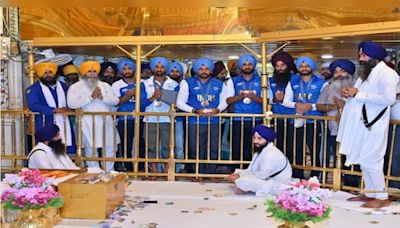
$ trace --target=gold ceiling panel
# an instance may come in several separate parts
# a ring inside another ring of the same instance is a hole
[[[256,37],[259,33],[335,26],[400,20],[400,10],[398,5],[387,5],[380,8],[360,9],[354,8],[282,7],[260,8],[216,7],[181,8],[149,7],[88,7],[20,8],[21,36],[22,40],[30,40],[36,37],[57,37],[90,36],[173,35],[229,34],[248,33]]]

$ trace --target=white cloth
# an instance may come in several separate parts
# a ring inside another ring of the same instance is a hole
[[[29,154],[28,157],[29,158],[28,163],[28,167],[31,169],[79,169],[66,154],[58,155],[55,154],[52,148],[45,144],[41,142],[39,142],[32,150]]]
[[[235,185],[240,189],[244,191],[248,191],[255,192],[257,196],[263,196],[278,193],[282,185],[288,184],[290,182],[292,174],[292,170],[291,166],[286,157],[279,149],[275,147],[273,143],[269,143],[262,151],[261,153],[255,153],[251,162],[247,169],[243,170],[236,169],[235,172],[241,176],[235,181]],[[268,178],[272,175],[282,170],[284,167],[284,170],[277,175],[271,178]]]
[[[365,185],[365,190],[377,191],[381,191],[385,190],[385,180],[383,170],[383,165],[384,161],[382,160],[373,167],[360,165],[360,167],[362,171],[362,177],[364,181]],[[388,199],[388,193],[382,192],[378,193],[368,193],[364,194],[368,197],[383,200]]]
[[[186,80],[182,80],[180,83],[180,87],[177,99],[177,108],[183,111],[191,113],[194,108],[187,104],[189,96],[189,92],[190,93],[188,84]],[[226,82],[228,83],[223,83],[223,85],[219,98],[219,104],[217,108],[221,112],[223,112],[228,106],[226,102],[226,99],[232,96],[232,89],[229,87],[233,87],[233,81],[232,83]]]
[[[109,84],[99,81],[98,87],[100,88],[103,98],[102,100],[98,99],[93,100],[91,96],[93,91],[87,84],[85,80],[81,80],[70,86],[67,95],[68,104],[72,109],[82,108],[84,112],[108,112],[112,111],[112,107],[118,104],[119,100],[113,92]],[[92,115],[84,115],[82,121],[82,130],[85,149],[88,146],[98,148],[103,147],[103,135],[104,133],[105,146],[113,146],[120,143],[120,138],[117,131],[112,117],[106,115],[105,122],[102,115]],[[92,139],[94,138],[94,144],[93,146]],[[105,124],[105,132],[103,132],[104,126]]]
[[[66,98],[66,96],[63,88],[60,82],[58,80],[56,83],[56,90],[58,102],[58,107],[57,106],[53,96],[52,95],[49,88],[41,82],[39,83],[47,104],[50,107],[55,108],[60,108],[67,107]],[[59,127],[60,131],[59,130],[60,134],[63,144],[64,143],[68,146],[72,146],[72,138],[70,122],[68,117],[66,115],[65,122],[65,126],[64,123],[64,115],[54,113],[53,116],[55,124]]]
[[[387,145],[388,130],[390,114],[390,106],[395,102],[396,94],[396,85],[398,81],[398,77],[395,71],[388,67],[384,62],[380,62],[372,70],[367,80],[363,81],[358,77],[354,87],[358,89],[358,92],[354,98],[349,98],[344,107],[339,126],[337,141],[341,143],[339,151],[346,156],[346,160],[345,165],[348,166],[352,164],[360,164],[366,167],[375,168],[383,158],[385,154]],[[370,131],[365,126],[362,119],[362,107],[365,103],[368,121],[372,121],[386,106],[388,108],[382,117],[372,126]]]
[[[144,122],[155,123],[159,122],[160,123],[169,123],[170,121],[169,116],[168,118],[168,113],[170,109],[170,104],[164,102],[159,100],[154,100],[152,103],[145,108],[145,112],[162,112],[166,113],[166,116],[148,116],[144,117]],[[148,99],[154,95],[155,89],[154,80],[154,76],[152,76],[146,80],[143,81],[145,88],[147,96],[146,98]],[[164,90],[169,90],[174,91],[174,90],[179,84],[175,81],[166,76],[164,80],[165,80],[163,85],[162,88]],[[161,106],[157,107],[155,104],[158,102],[161,102]],[[161,85],[156,79],[157,87],[161,86]]]
[[[394,105],[392,105],[391,110],[391,119],[394,120],[400,120],[400,79],[397,84],[396,91],[397,97],[396,101]]]

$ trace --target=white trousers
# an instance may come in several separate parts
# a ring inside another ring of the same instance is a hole
[[[381,161],[373,164],[360,164],[360,167],[362,171],[362,175],[365,185],[365,190],[380,191],[386,190],[385,189],[385,182],[383,170],[383,158]],[[365,195],[368,197],[383,200],[388,199],[388,193],[366,193]]]
[[[88,145],[85,145],[84,152],[84,156],[88,158],[91,158],[93,155],[93,148]],[[106,146],[105,149],[107,158],[113,158],[114,156],[114,150],[113,146]],[[104,168],[103,166],[102,168],[107,171],[113,171],[114,169],[114,162],[111,162],[107,161],[105,165],[106,167]],[[99,161],[85,161],[88,168],[89,167],[95,167],[100,168]],[[98,157],[97,150],[97,148],[95,148],[95,152],[94,157]]]
[[[235,183],[236,187],[243,191],[248,191],[256,193],[257,196],[265,196],[267,195],[276,194],[276,189],[279,189],[281,185],[280,183],[271,179],[265,180],[260,179],[252,175],[243,175],[235,181]]]

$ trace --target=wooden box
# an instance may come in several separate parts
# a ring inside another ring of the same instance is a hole
[[[98,219],[106,219],[117,207],[121,205],[124,199],[125,189],[125,179],[126,175],[119,175],[107,182],[100,182],[93,184],[86,184],[75,181],[80,178],[92,175],[98,175],[96,174],[80,174],[78,176],[63,182],[58,185],[58,190],[64,200],[64,205],[60,211],[61,217],[66,218],[75,218]]]

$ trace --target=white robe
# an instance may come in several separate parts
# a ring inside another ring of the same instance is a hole
[[[274,194],[278,193],[282,185],[286,185],[290,182],[292,174],[292,170],[291,166],[286,157],[279,149],[275,147],[273,143],[269,143],[262,151],[261,153],[255,153],[251,162],[248,168],[244,170],[235,170],[240,176],[235,182],[236,187],[244,191],[250,191],[256,193],[257,196],[265,196],[270,194]],[[284,170],[276,176],[269,178],[272,175],[278,172],[284,168]]]
[[[93,100],[91,97],[93,90],[89,88],[85,80],[80,80],[69,88],[67,95],[68,106],[73,109],[82,108],[84,112],[111,112],[113,107],[119,103],[119,99],[115,95],[112,90],[110,85],[100,80],[98,86],[100,87],[103,98],[102,100],[98,99]],[[114,145],[114,139],[116,140],[115,144],[120,144],[120,138],[117,131],[116,132],[115,124],[111,116],[106,116],[105,122],[102,115],[96,115],[93,122],[93,115],[83,115],[82,128],[84,144],[89,145],[93,148],[93,137],[95,142],[94,146],[97,148],[103,147],[103,127],[105,123],[105,145],[110,147]],[[93,132],[93,123],[95,124]]]
[[[395,71],[390,68],[381,60],[372,70],[367,80],[363,82],[359,77],[354,86],[359,91],[354,98],[349,98],[346,103],[341,118],[337,137],[337,141],[341,143],[339,151],[346,156],[345,166],[349,166],[353,164],[360,164],[366,167],[374,167],[383,160],[386,151],[390,113],[390,105],[394,104],[396,100],[396,86],[398,81],[398,77]],[[362,119],[362,107],[365,103],[369,123],[386,107],[388,107],[383,116],[368,130],[365,126]]]
[[[29,159],[28,167],[32,169],[79,169],[66,154],[61,155],[57,155],[53,152],[52,148],[45,144],[41,142],[39,142],[32,150],[28,155]]]
[[[66,95],[62,86],[60,82],[58,80],[56,83],[56,90],[58,101],[57,100],[58,105],[59,106],[57,106],[53,96],[52,95],[49,88],[47,86],[40,82],[40,86],[46,101],[49,107],[56,108],[60,108],[67,107],[66,99]],[[63,116],[65,115],[55,113],[54,116],[54,120],[55,124],[59,127],[60,131],[59,130],[60,134],[63,144],[64,143],[68,146],[72,146],[72,138],[70,122],[68,116]],[[65,119],[65,123],[64,125],[64,121]]]

